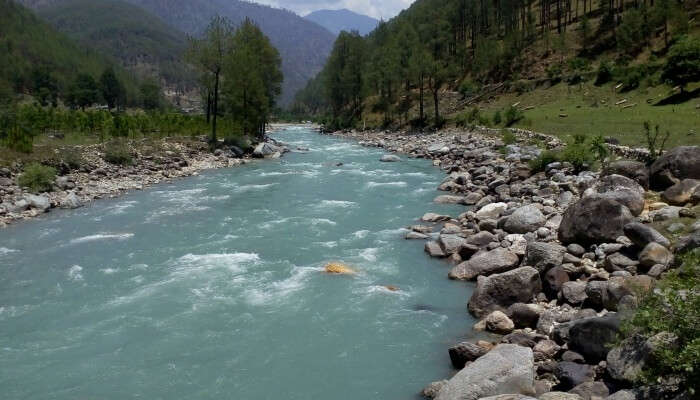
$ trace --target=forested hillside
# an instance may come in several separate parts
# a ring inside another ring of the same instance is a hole
[[[566,84],[565,96],[580,90],[581,103],[588,105],[604,103],[609,99],[586,98],[599,87],[611,86],[604,93],[633,93],[658,87],[657,99],[646,101],[638,107],[655,105],[674,86],[679,90],[700,80],[700,69],[697,16],[699,9],[697,0],[678,2],[674,0],[640,1],[594,1],[561,0],[484,2],[480,0],[418,0],[411,7],[389,22],[383,23],[367,38],[346,32],[339,36],[324,71],[298,95],[295,109],[300,112],[330,115],[325,123],[335,128],[371,124],[443,125],[445,116],[454,116],[458,123],[486,122],[484,112],[502,96],[511,94],[522,95],[528,101],[546,98],[558,106],[562,98],[551,95],[562,91],[538,92],[537,99],[529,99],[526,94]],[[512,125],[528,116],[527,106],[511,96],[500,103],[504,114],[494,118],[498,124]],[[684,95],[672,99],[687,116],[698,113],[683,101],[698,95],[687,90]],[[568,114],[560,112],[543,118],[566,118]],[[505,115],[507,101],[517,105]],[[668,63],[668,54],[678,54],[676,61]],[[464,115],[455,115],[461,110],[469,111]]]
[[[185,34],[172,28],[143,9],[120,0],[65,0],[39,9],[38,14],[49,22],[57,29],[84,44],[91,47],[120,61],[122,65],[142,77],[162,79],[167,86],[183,89],[195,86],[196,77],[192,70],[185,64],[182,58],[187,44],[187,39]]]
[[[335,34],[338,34],[342,31],[357,31],[362,35],[366,35],[376,28],[379,21],[371,17],[353,12],[347,9],[339,10],[321,10],[315,11],[305,16],[305,18],[318,24],[324,27]]]
[[[16,93],[32,94],[43,103],[55,103],[58,98],[67,98],[77,76],[87,76],[96,79],[113,65],[110,61],[92,50],[80,46],[42,21],[29,10],[11,0],[0,0],[0,78],[0,97],[6,99]],[[129,75],[119,68],[114,68],[116,74],[125,87],[128,99],[136,100],[137,85]]]
[[[320,26],[288,11],[237,0],[127,0],[158,16],[172,26],[189,34],[196,35],[201,34],[213,17],[219,15],[228,18],[235,25],[239,25],[248,17],[261,28],[281,54],[284,77],[281,98],[281,104],[288,104],[298,90],[304,87],[309,79],[316,75],[322,68],[333,45],[334,35]]]

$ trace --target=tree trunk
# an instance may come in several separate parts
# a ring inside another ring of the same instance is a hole
[[[424,119],[424,76],[422,73],[420,76],[420,108],[420,120],[423,121]]]
[[[438,125],[439,123],[439,98],[438,94],[439,88],[436,82],[433,88],[432,88],[434,104],[435,116],[435,124]]]
[[[214,94],[213,105],[212,132],[212,136],[211,140],[213,145],[216,146],[218,140],[217,137],[217,126],[218,104],[218,100],[219,78],[219,72],[217,71],[215,75],[215,83]]]
[[[206,121],[208,125],[211,121],[211,105],[212,107],[211,93],[208,89],[207,91],[207,95],[206,112]]]

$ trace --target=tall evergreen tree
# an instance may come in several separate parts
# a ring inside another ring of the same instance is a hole
[[[102,74],[100,78],[100,89],[102,97],[105,101],[110,109],[115,107],[118,109],[124,104],[125,98],[125,90],[122,83],[120,82],[112,68],[108,67]]]

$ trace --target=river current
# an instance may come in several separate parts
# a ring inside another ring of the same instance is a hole
[[[310,151],[289,153],[279,160],[257,161],[238,168],[215,170],[71,211],[54,211],[40,218],[0,230],[0,398],[5,399],[339,399],[413,399],[428,382],[449,377],[452,372],[446,348],[469,334],[473,322],[465,310],[470,288],[446,278],[449,265],[424,255],[422,243],[404,240],[405,228],[427,211],[457,214],[464,208],[431,203],[444,174],[425,160],[404,158],[398,163],[380,163],[381,150],[365,148],[347,140],[320,135],[305,127],[291,127],[272,134],[278,140]],[[353,276],[328,275],[322,269],[329,261],[342,261],[359,272]]]

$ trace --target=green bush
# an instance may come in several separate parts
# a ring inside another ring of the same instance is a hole
[[[559,158],[562,161],[571,163],[576,171],[582,171],[590,168],[595,160],[593,153],[585,143],[571,143],[562,151]]]
[[[551,163],[559,161],[559,154],[555,152],[551,151],[543,151],[538,157],[529,161],[529,166],[535,173],[544,171],[547,165],[551,164]]]
[[[465,79],[460,83],[459,90],[460,94],[465,98],[471,97],[475,95],[476,94],[478,90],[478,85],[471,81],[472,80]]]
[[[494,125],[498,125],[501,124],[502,120],[501,114],[500,111],[496,111],[496,112],[493,117],[493,121]]]
[[[610,63],[606,61],[602,61],[599,66],[596,73],[596,78],[595,85],[602,85],[612,80],[613,74],[613,69]]]
[[[622,333],[625,338],[637,334],[649,337],[661,332],[671,332],[679,338],[679,345],[662,348],[659,354],[654,354],[652,362],[647,364],[641,375],[641,383],[654,384],[660,377],[675,375],[683,378],[687,390],[693,395],[697,395],[695,386],[700,380],[700,290],[700,251],[696,250],[681,257],[681,267],[666,273],[657,285],[657,290],[649,292],[642,298],[636,312],[625,320],[622,326]]]
[[[546,70],[547,75],[552,84],[558,83],[561,79],[562,73],[562,68],[560,64],[556,63],[549,66]]]
[[[18,177],[18,185],[22,187],[27,188],[34,193],[46,192],[51,190],[56,177],[56,172],[54,168],[42,165],[38,163],[31,163],[25,167],[24,172]]]
[[[104,160],[109,163],[117,165],[133,165],[133,155],[125,142],[119,141],[110,141],[105,146],[105,151]]]
[[[510,126],[519,121],[524,117],[523,112],[511,105],[506,109],[504,113],[505,119],[505,124],[506,126]]]
[[[502,132],[502,140],[504,144],[505,145],[509,145],[514,144],[517,142],[517,138],[515,134],[511,131],[505,128]]]

